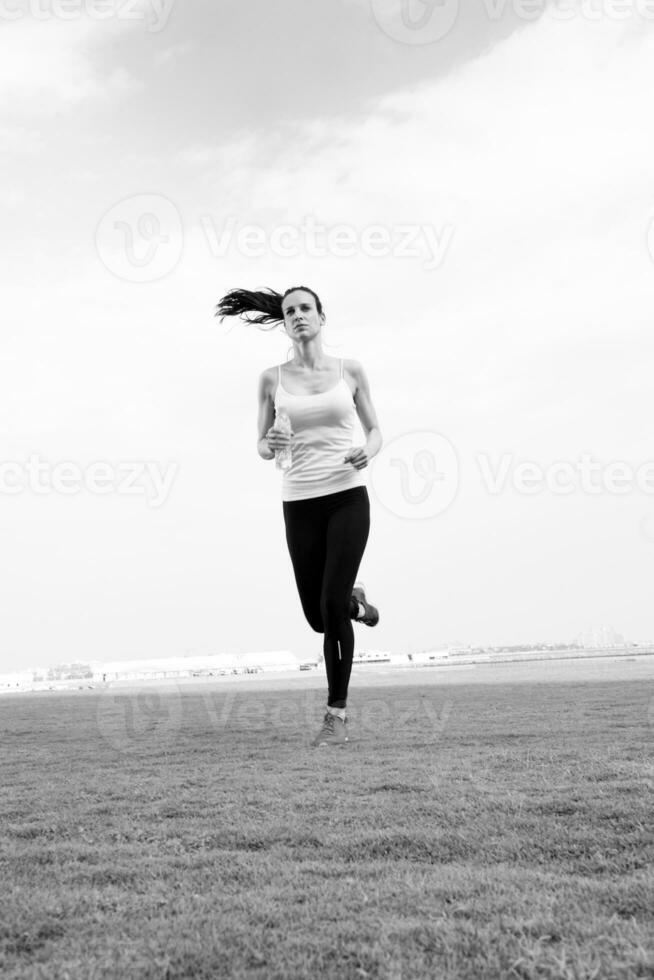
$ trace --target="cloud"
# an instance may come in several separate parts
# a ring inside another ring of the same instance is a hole
[[[193,50],[193,45],[188,41],[171,45],[155,53],[154,60],[155,65],[159,67],[174,62],[176,67],[178,66],[178,61],[188,54]]]
[[[99,22],[83,18],[70,22],[53,19],[42,21],[27,17],[4,24],[0,36],[0,96],[3,100],[3,116],[10,118],[23,114],[38,116],[47,114],[55,105],[58,109],[72,108],[91,99],[106,101],[139,87],[137,81],[120,67],[104,73],[98,63],[97,52],[100,46],[131,27],[128,23],[116,21],[111,23]]]
[[[430,223],[438,233],[449,223],[455,228],[450,251],[438,273],[415,275],[415,262],[361,263],[358,272],[372,285],[382,267],[390,285],[405,281],[420,306],[433,295],[438,282],[438,305],[467,312],[471,322],[486,311],[504,316],[508,327],[524,331],[525,310],[538,319],[533,335],[572,337],[585,328],[581,310],[593,315],[623,301],[610,278],[597,279],[598,268],[622,269],[629,278],[640,275],[631,254],[616,252],[616,245],[630,240],[646,266],[649,261],[644,247],[654,134],[647,99],[654,59],[654,36],[635,36],[631,25],[605,19],[596,23],[578,17],[566,22],[548,14],[451,75],[380,99],[364,123],[351,123],[345,111],[338,120],[318,119],[247,138],[196,147],[177,161],[192,168],[205,201],[221,222],[231,213],[243,224],[254,221],[301,224],[308,213],[325,225],[346,222],[360,231],[373,224]],[[346,279],[357,261],[339,262]],[[566,295],[569,313],[561,315],[559,304]]]
[[[32,154],[37,152],[43,147],[43,140],[40,133],[36,130],[31,129],[18,125],[14,127],[4,126],[0,125],[0,151],[4,153],[27,154]]]

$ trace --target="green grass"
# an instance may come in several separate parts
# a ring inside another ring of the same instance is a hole
[[[352,691],[352,741],[347,747],[313,750],[307,745],[319,724],[324,697],[318,690],[264,692],[223,687],[174,689],[167,694],[120,691],[18,696],[1,700],[2,774],[0,861],[0,972],[11,978],[329,978],[558,978],[580,980],[654,977],[654,878],[651,865],[654,791],[652,689],[646,682],[479,684],[440,686],[430,683]]]

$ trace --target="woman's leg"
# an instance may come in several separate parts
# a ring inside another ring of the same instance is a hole
[[[320,599],[320,608],[325,629],[323,645],[328,684],[328,707],[345,708],[354,652],[354,633],[350,617],[350,598],[370,531],[370,506],[366,486],[359,486],[331,496],[328,502],[329,512],[326,529],[326,554]]]
[[[287,544],[293,567],[295,579],[304,614],[313,630],[324,633],[324,626],[321,609],[321,596],[323,576],[326,554],[326,520],[327,516],[323,498],[318,497],[303,500],[283,502],[283,511]]]

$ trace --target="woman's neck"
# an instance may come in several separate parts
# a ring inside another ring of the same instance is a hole
[[[324,357],[317,356],[314,358],[301,361],[294,360],[289,363],[296,369],[302,371],[319,371],[324,370],[331,365]]]

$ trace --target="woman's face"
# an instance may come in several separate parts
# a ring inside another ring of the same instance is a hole
[[[282,304],[282,309],[284,316],[284,323],[286,331],[291,338],[297,341],[307,340],[314,337],[319,333],[325,318],[323,314],[319,314],[317,310],[315,300],[312,294],[303,290],[295,290],[285,297]]]

